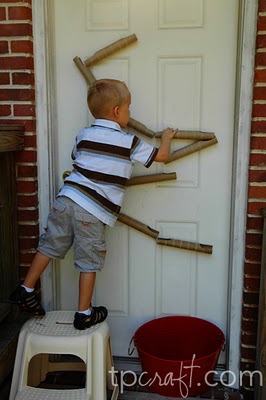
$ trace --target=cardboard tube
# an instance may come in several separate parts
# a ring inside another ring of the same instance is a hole
[[[127,184],[127,186],[139,185],[143,184],[160,182],[163,181],[176,180],[176,173],[174,172],[172,173],[164,173],[147,175],[141,176],[137,176],[130,179],[129,180]]]
[[[167,164],[173,161],[189,155],[193,153],[218,143],[218,141],[216,137],[215,138],[210,140],[200,141],[195,142],[192,144],[178,150],[172,153],[169,157],[165,164]]]
[[[204,132],[198,131],[184,131],[178,130],[174,137],[176,139],[181,139],[200,140],[210,140],[215,138],[215,134],[213,133]],[[162,135],[162,131],[158,132],[156,132],[155,136],[156,138],[160,138]]]
[[[96,80],[96,79],[90,70],[90,69],[85,66],[79,57],[76,56],[73,60],[80,71],[86,80],[89,85],[92,85]]]
[[[208,254],[212,254],[212,246],[210,245],[203,244],[194,242],[184,241],[185,240],[172,239],[158,238],[157,240],[157,244],[166,246],[173,247],[200,252]]]
[[[138,40],[135,34],[130,35],[130,36],[120,39],[117,41],[101,49],[95,53],[93,53],[95,54],[84,61],[85,66],[89,67],[90,66],[97,63],[103,59],[128,46]]]
[[[152,138],[153,137],[155,136],[155,132],[149,129],[143,124],[136,120],[132,118],[130,118],[130,119],[127,126],[134,129],[135,130],[140,133],[142,133],[147,136]]]
[[[151,237],[155,239],[157,239],[159,232],[154,229],[153,229],[139,221],[136,220],[128,216],[121,213],[118,216],[118,221],[119,221]]]

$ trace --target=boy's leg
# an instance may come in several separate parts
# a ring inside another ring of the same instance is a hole
[[[11,294],[10,299],[20,306],[23,310],[31,313],[34,315],[45,315],[45,312],[40,303],[36,292],[34,289],[35,284],[40,277],[43,271],[45,270],[51,259],[39,252],[37,252],[33,260],[29,270],[25,278],[22,286],[17,287],[15,291]],[[28,291],[29,288],[32,291]]]
[[[25,286],[29,288],[34,288],[36,283],[40,277],[43,272],[46,268],[51,260],[51,258],[37,251],[25,278],[23,284]]]
[[[107,318],[108,312],[106,308],[102,306],[98,307],[92,307],[91,304],[92,297],[96,276],[96,272],[80,272],[79,287],[79,310],[75,313],[74,326],[75,328],[81,330],[87,329],[96,324],[102,322]],[[89,316],[87,314],[89,310]]]
[[[92,296],[93,293],[96,276],[96,272],[80,272],[79,283],[79,296],[78,309],[79,311],[83,311],[88,310],[91,304]]]

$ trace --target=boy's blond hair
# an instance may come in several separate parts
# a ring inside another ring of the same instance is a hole
[[[130,93],[125,83],[118,80],[110,79],[101,79],[96,81],[95,81],[93,85],[89,88],[88,92],[87,99],[88,106],[92,114],[96,118],[103,118],[108,115],[112,107],[123,104],[127,100],[130,95]]]

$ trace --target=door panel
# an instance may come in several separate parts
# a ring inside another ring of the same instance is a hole
[[[70,154],[78,130],[94,121],[86,107],[86,83],[72,60],[76,55],[84,60],[101,48],[134,32],[138,38],[137,42],[95,65],[92,70],[96,78],[106,77],[119,79],[127,82],[132,94],[131,115],[155,131],[159,131],[169,126],[187,130],[200,130],[215,133],[219,143],[207,149],[166,165],[154,163],[149,170],[136,164],[133,175],[140,175],[161,172],[177,172],[177,181],[141,185],[127,189],[122,211],[159,231],[161,236],[205,243],[213,245],[213,255],[208,255],[160,246],[152,239],[118,222],[113,229],[107,228],[107,257],[104,269],[98,274],[94,300],[96,304],[105,304],[109,310],[108,322],[111,330],[113,353],[118,356],[126,356],[129,342],[136,329],[144,322],[155,317],[171,314],[181,314],[197,316],[216,323],[225,333],[227,329],[228,271],[232,158],[233,146],[235,74],[238,17],[238,0],[118,0],[67,0],[55,0],[56,93],[58,120],[57,145],[55,150],[57,189],[62,185],[62,172],[71,168]],[[73,267],[73,254],[71,249],[63,262],[58,263],[58,273],[60,308],[65,309],[77,309],[77,274]],[[184,147],[192,141],[172,140],[172,150]],[[144,139],[159,146],[159,139]],[[224,355],[219,361],[225,362]]]

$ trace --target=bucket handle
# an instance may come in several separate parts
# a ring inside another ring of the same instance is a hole
[[[135,350],[135,345],[132,349],[132,345],[134,338],[134,336],[133,336],[130,341],[128,348],[128,355],[131,356]]]

